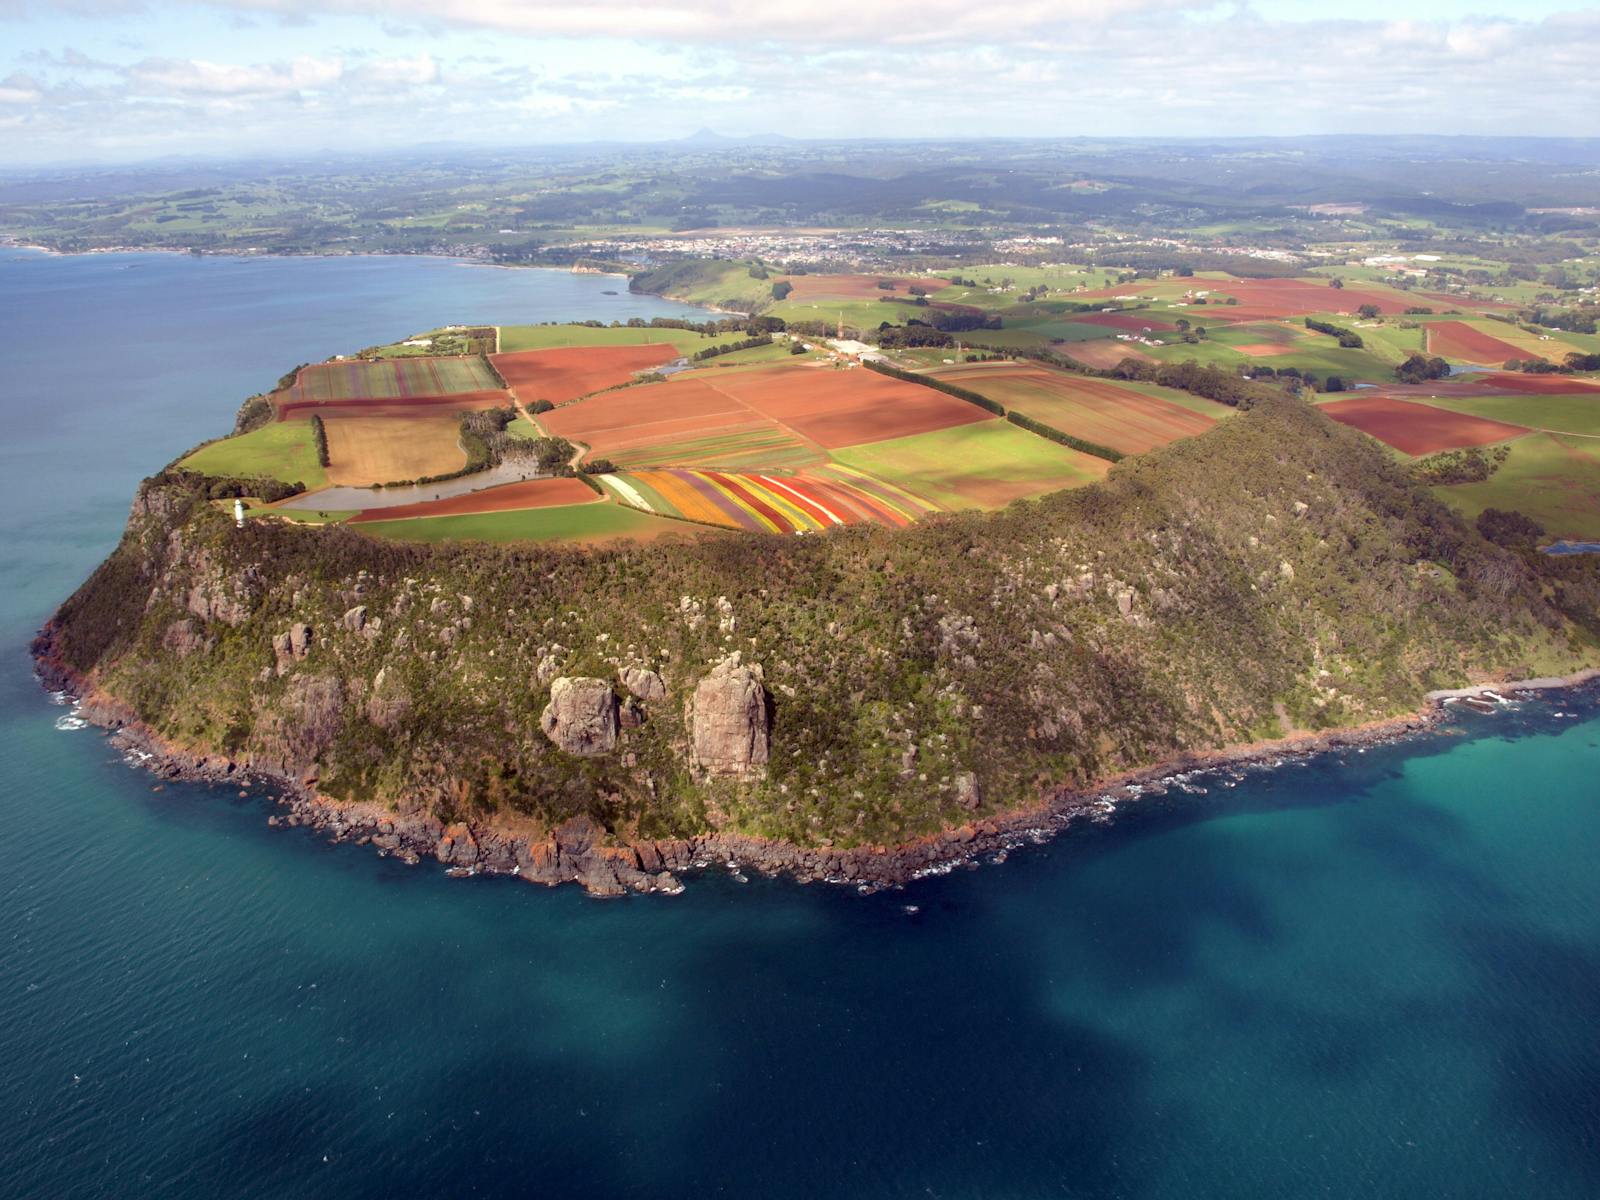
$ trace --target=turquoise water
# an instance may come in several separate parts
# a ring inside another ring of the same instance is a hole
[[[1592,1197],[1600,1188],[1600,784],[1600,707],[1571,697],[1477,718],[1446,735],[1210,784],[1206,794],[1152,798],[993,866],[875,896],[706,872],[679,897],[602,902],[505,880],[459,880],[267,825],[265,799],[154,781],[124,765],[95,730],[57,730],[61,715],[29,678],[24,646],[31,629],[114,542],[137,476],[227,421],[237,400],[295,361],[450,319],[555,315],[552,305],[580,303],[595,317],[650,302],[598,294],[603,282],[409,260],[48,259],[0,253],[0,311],[8,331],[0,641],[0,952],[0,1195],[24,1197],[709,1196],[838,1197]]]

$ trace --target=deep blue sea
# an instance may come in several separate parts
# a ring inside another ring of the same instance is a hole
[[[0,249],[0,401],[5,417],[0,488],[0,1195],[10,1197],[840,1197],[1033,1198],[1596,1197],[1600,1174],[1600,707],[1571,695],[1480,718],[1412,742],[1207,784],[1206,793],[1150,798],[995,865],[872,896],[713,872],[690,877],[684,895],[603,902],[507,880],[460,880],[267,824],[267,801],[187,785],[157,789],[91,729],[70,730],[31,678],[24,646],[35,627],[115,543],[137,479],[229,423],[237,403],[295,363],[445,323],[682,312],[646,298],[601,295],[616,281],[403,258],[240,260],[143,255],[60,258]]]

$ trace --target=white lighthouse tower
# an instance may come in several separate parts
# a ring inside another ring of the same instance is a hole
[[[245,508],[242,499],[236,498],[234,508],[234,514],[237,527],[242,529],[245,524]]]

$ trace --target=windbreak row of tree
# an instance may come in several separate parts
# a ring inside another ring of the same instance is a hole
[[[772,344],[773,339],[770,333],[762,333],[733,343],[721,344],[697,351],[690,357],[695,361],[701,361],[728,354]]]
[[[330,465],[330,458],[325,423],[320,415],[314,414],[309,418],[317,458],[319,465],[325,468]]]
[[[1365,345],[1361,336],[1353,331],[1312,317],[1305,317],[1304,322],[1306,328],[1335,337],[1341,347],[1359,349]],[[1376,309],[1369,305],[1363,308],[1372,308],[1376,315]]]

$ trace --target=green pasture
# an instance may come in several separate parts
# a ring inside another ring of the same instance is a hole
[[[1420,402],[1451,411],[1510,423],[1548,432],[1600,438],[1600,391],[1585,394],[1557,395],[1524,394],[1483,397],[1431,397]]]
[[[287,421],[268,424],[251,431],[208,444],[183,459],[179,466],[208,475],[270,478],[289,483],[304,483],[309,490],[326,484],[325,469],[319,465],[310,421]]]
[[[688,527],[617,504],[600,502],[478,514],[405,519],[365,523],[351,527],[373,536],[429,543],[448,541],[519,542],[588,541],[633,537],[648,538],[663,532],[684,532]]]
[[[1435,488],[1434,492],[1472,519],[1488,507],[1521,511],[1539,522],[1552,537],[1588,540],[1600,538],[1600,440],[1536,432],[1511,442],[1510,457],[1487,482]]]
[[[500,350],[504,353],[519,351],[580,346],[616,346],[667,343],[686,354],[729,340],[728,336],[708,337],[695,331],[672,328],[612,326],[595,327],[583,325],[557,324],[553,325],[513,325],[500,327]]]
[[[1088,484],[1103,476],[1107,463],[1030,433],[998,419],[832,451],[836,461],[874,475],[948,509],[990,507],[966,493],[997,481],[1028,484],[1031,495]]]
[[[1322,378],[1330,374],[1338,375],[1346,381],[1387,381],[1393,378],[1392,366],[1368,350],[1340,348],[1332,337],[1320,337],[1286,354],[1255,358],[1240,353],[1224,342],[1209,336],[1195,344],[1168,341],[1166,345],[1153,347],[1141,346],[1142,351],[1162,362],[1179,363],[1191,360],[1229,370],[1235,370],[1242,364],[1270,367],[1277,371],[1291,366]]]

